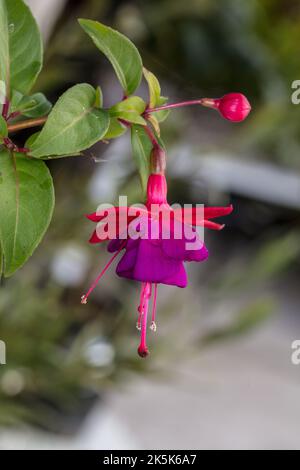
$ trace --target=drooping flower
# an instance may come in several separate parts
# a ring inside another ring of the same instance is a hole
[[[251,106],[247,98],[243,94],[239,93],[228,93],[221,98],[213,99],[209,98],[205,98],[201,100],[201,104],[208,107],[213,108],[219,111],[222,116],[226,119],[234,122],[238,122],[242,121],[247,117],[251,110]]]
[[[219,230],[224,226],[211,221],[212,218],[229,214],[232,210],[232,206],[205,208],[201,211],[197,208],[172,210],[167,201],[167,185],[164,173],[159,165],[149,177],[147,188],[147,197],[145,209],[138,209],[136,215],[131,215],[129,207],[119,207],[108,209],[88,215],[89,219],[98,223],[107,222],[112,216],[117,227],[112,237],[109,231],[94,231],[90,243],[99,243],[109,239],[108,251],[114,254],[108,263],[99,275],[86,294],[82,296],[82,303],[86,303],[89,295],[108,268],[121,251],[125,251],[115,270],[119,276],[141,282],[140,300],[138,310],[137,328],[141,331],[140,344],[137,351],[141,357],[146,357],[149,353],[146,340],[146,335],[148,320],[149,303],[152,297],[152,310],[150,327],[154,332],[156,328],[157,289],[159,283],[176,286],[183,288],[187,286],[187,277],[184,263],[193,261],[200,262],[208,258],[208,252],[203,242],[196,231],[195,226],[200,225],[214,229]],[[134,233],[132,233],[132,225],[134,225]]]

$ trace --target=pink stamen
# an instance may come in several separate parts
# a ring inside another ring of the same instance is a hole
[[[143,314],[144,299],[144,295],[145,289],[144,290],[145,283],[142,283],[142,287],[140,297],[140,302],[138,307],[138,311],[139,313],[137,322],[136,326],[138,330],[141,330],[141,321]]]
[[[92,284],[87,293],[82,296],[81,299],[81,303],[86,305],[88,297],[95,288],[102,277],[108,269],[114,260],[118,255],[124,247],[126,240],[124,240],[117,252],[116,252],[108,262],[100,273]]]
[[[143,284],[142,291],[142,295],[143,299],[141,305],[140,303],[139,311],[142,312],[141,325],[141,335],[140,344],[138,348],[138,354],[143,358],[147,357],[149,355],[149,351],[146,343],[147,327],[147,321],[148,313],[149,301],[151,294],[151,283],[147,282]]]
[[[157,330],[156,319],[156,314],[157,296],[157,284],[154,284],[154,291],[152,309],[152,315],[150,329],[155,332]]]

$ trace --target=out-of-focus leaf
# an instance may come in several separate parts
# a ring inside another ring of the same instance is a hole
[[[19,102],[16,110],[21,112],[21,114],[27,117],[35,118],[47,115],[51,111],[52,105],[47,99],[43,93],[37,93],[31,96],[24,96]]]
[[[285,272],[287,268],[298,260],[300,255],[299,232],[294,231],[273,240],[269,240],[260,246],[256,254],[252,256],[251,260],[243,270],[242,274],[240,266],[236,272],[230,264],[229,268],[229,272],[226,272],[224,279],[218,280],[218,293],[248,286],[252,284],[256,284],[267,281],[274,278],[278,275]]]
[[[131,139],[132,145],[133,155],[139,174],[142,186],[143,191],[146,191],[147,184],[150,168],[150,154],[152,149],[152,145],[147,134],[145,130],[142,126],[137,125],[133,125],[131,129]]]
[[[0,39],[0,80],[4,83],[6,88],[8,83],[9,71],[9,44],[8,21],[7,15],[6,0],[0,0],[0,32],[1,30]],[[6,95],[6,90],[1,90],[4,91]]]
[[[43,52],[41,36],[37,25],[27,5],[21,0],[0,0],[0,79],[5,82],[7,89],[7,95],[10,95],[10,90],[15,89],[24,94],[29,92],[37,77],[42,67],[42,58]]]
[[[258,326],[263,322],[268,319],[276,307],[271,299],[262,299],[246,307],[241,311],[233,322],[228,326],[214,330],[207,334],[200,342],[204,345],[209,344],[220,340],[224,340],[247,333]]]
[[[299,233],[295,231],[284,235],[277,239],[266,242],[264,246],[259,251],[253,262],[249,267],[249,277],[257,282],[258,281],[266,280],[284,271],[288,266],[299,258],[300,252]]]
[[[83,19],[79,19],[79,23],[86,33],[91,37],[95,44],[106,56],[110,61],[114,69],[126,95],[129,95],[133,93],[139,85],[142,77],[142,61],[139,52],[132,42],[126,37],[113,29],[96,21]]]

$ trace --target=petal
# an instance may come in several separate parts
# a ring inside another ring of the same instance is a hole
[[[209,220],[204,220],[201,225],[202,225],[206,228],[208,228],[214,230],[222,230],[225,226],[225,224],[220,224],[213,222]]]
[[[146,215],[146,211],[143,207],[138,207],[131,206],[133,207],[121,206],[116,206],[114,207],[104,208],[100,211],[85,215],[90,220],[94,222],[98,222],[107,217],[116,217],[116,221],[120,219],[126,221],[127,218],[132,220],[137,217],[142,215]]]
[[[153,244],[150,240],[138,239],[140,240],[135,240],[136,244],[131,250],[126,250],[126,252],[117,266],[117,274],[122,277],[124,277],[142,282],[160,283],[182,287],[187,286],[187,280],[185,270],[182,262],[170,258],[164,254],[159,244]]]
[[[108,236],[105,236],[107,237],[101,239],[101,238],[98,237],[96,230],[95,229],[93,233],[92,234],[92,235],[89,240],[89,243],[93,244],[100,243],[107,240],[108,238]]]
[[[204,218],[207,219],[224,216],[229,215],[233,210],[233,206],[231,205],[223,207],[204,207]]]
[[[229,215],[233,211],[233,207],[234,206],[230,205],[225,207],[200,207],[186,208],[174,209],[174,216],[177,220],[193,226],[199,225],[203,225],[203,220]]]
[[[166,255],[173,259],[184,261],[202,261],[207,258],[208,254],[203,242],[194,228],[188,225],[180,223],[181,222],[174,221],[173,229],[174,230],[170,238],[161,240],[162,249]],[[181,238],[177,237],[181,236]]]

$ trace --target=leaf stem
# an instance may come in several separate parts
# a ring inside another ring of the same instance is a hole
[[[9,125],[8,128],[8,132],[15,132],[28,128],[39,126],[44,124],[47,120],[47,116],[45,116],[43,117],[34,119],[30,119],[25,121],[22,121],[18,123]]]

